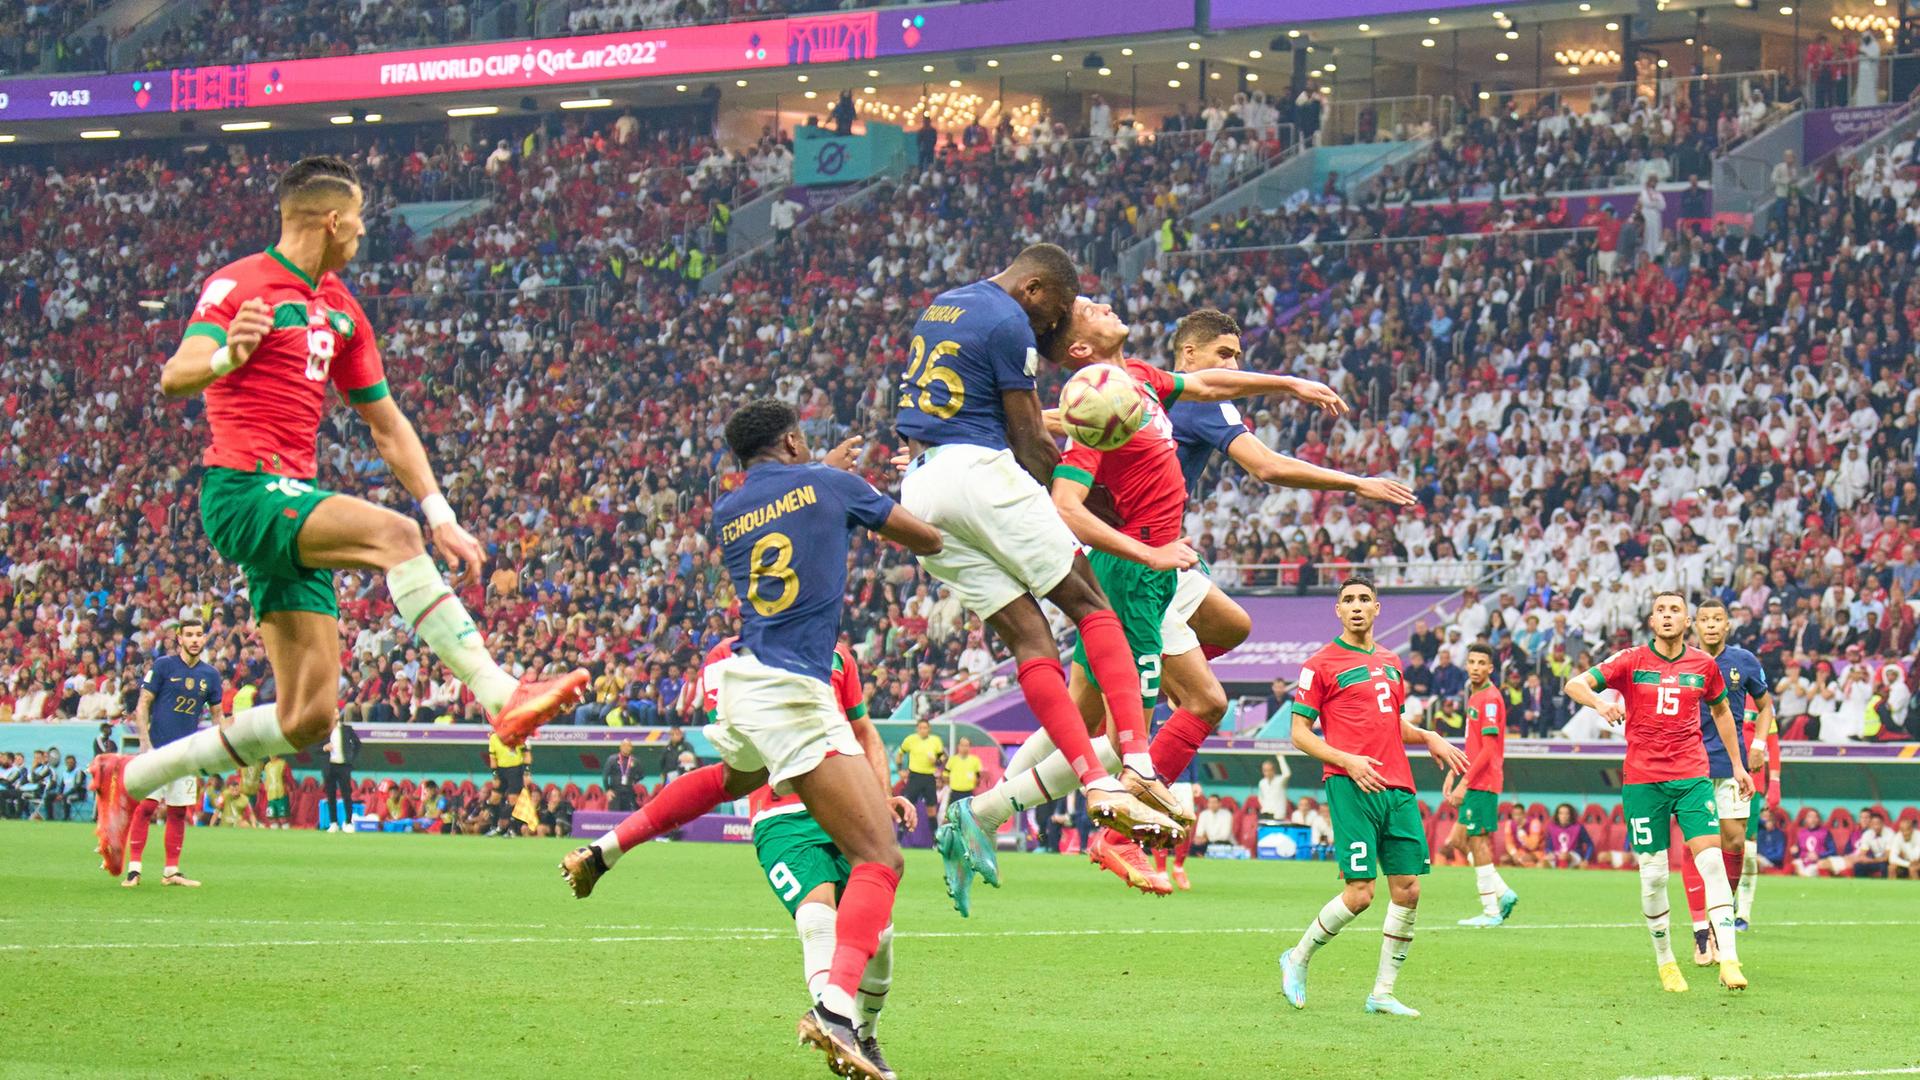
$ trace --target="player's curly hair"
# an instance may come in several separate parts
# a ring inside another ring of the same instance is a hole
[[[1213,308],[1204,308],[1189,313],[1178,322],[1171,343],[1172,352],[1177,357],[1187,344],[1203,344],[1223,335],[1239,336],[1243,329],[1232,316]]]
[[[282,203],[299,196],[311,194],[349,194],[360,185],[354,166],[343,158],[333,155],[315,155],[301,159],[287,169],[276,182],[275,191],[277,200]]]
[[[748,403],[735,412],[726,424],[725,437],[731,451],[744,467],[777,444],[779,440],[798,426],[798,414],[792,407],[775,398],[759,398]]]

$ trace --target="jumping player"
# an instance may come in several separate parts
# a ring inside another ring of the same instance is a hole
[[[1655,595],[1649,621],[1653,640],[1615,653],[1597,666],[1568,680],[1565,693],[1576,704],[1594,709],[1610,723],[1625,723],[1626,752],[1621,795],[1642,880],[1642,902],[1664,991],[1685,992],[1688,987],[1673,954],[1669,932],[1668,855],[1670,820],[1676,819],[1705,885],[1707,908],[1718,947],[1719,981],[1729,989],[1742,990],[1748,985],[1737,956],[1732,895],[1721,855],[1717,802],[1698,717],[1707,709],[1723,745],[1738,745],[1722,669],[1703,652],[1684,643],[1689,621],[1686,599],[1674,591]],[[1731,760],[1732,780],[1741,799],[1752,796],[1752,782],[1741,761]],[[1601,698],[1601,689],[1616,689],[1626,702]]]
[[[743,406],[726,424],[726,442],[747,473],[743,483],[716,503],[713,521],[725,564],[741,599],[743,630],[732,655],[709,666],[716,720],[705,732],[724,762],[720,770],[695,770],[669,784],[643,811],[651,822],[685,821],[768,783],[776,794],[796,794],[850,865],[835,917],[836,948],[820,1002],[799,1021],[800,1037],[826,1052],[830,1068],[841,1075],[883,1080],[886,1075],[861,1046],[856,995],[891,915],[903,861],[884,791],[831,686],[852,527],[863,526],[923,557],[940,553],[941,534],[856,476],[827,464],[814,464],[794,409],[775,399],[760,399]],[[629,844],[603,837],[562,865],[579,896]]]
[[[846,887],[851,866],[796,795],[775,795],[770,785],[762,785],[748,794],[755,849],[772,890],[792,916],[802,943],[806,985],[815,1003],[821,1000],[836,949],[835,925],[838,899]],[[897,821],[910,832],[918,822],[913,802],[891,795],[884,744],[868,716],[856,659],[844,642],[835,645],[830,685],[834,696],[860,744]],[[585,898],[625,851],[663,834],[644,809],[634,813],[593,844],[570,853],[561,864],[562,876],[579,898]],[[892,979],[892,926],[880,933],[878,950],[861,980],[856,998],[860,1047],[884,1076],[892,1077],[874,1031]],[[717,678],[707,677],[713,666],[733,655],[738,637],[730,637],[715,645],[704,657],[696,692],[709,723],[717,723]],[[695,771],[719,777],[724,785],[724,766],[714,765]]]
[[[474,694],[502,738],[517,744],[577,697],[588,681],[580,669],[551,681],[517,680],[491,659],[478,629],[426,550],[418,523],[396,512],[315,486],[317,436],[330,382],[370,427],[375,445],[401,485],[418,501],[437,549],[460,566],[462,584],[480,581],[484,550],[456,520],[415,431],[390,394],[370,322],[337,273],[352,259],[364,234],[362,189],[350,164],[336,157],[309,157],[291,166],[275,184],[282,224],[278,244],[216,270],[204,286],[182,341],[160,374],[161,391],[172,399],[204,394],[212,438],[200,486],[201,518],[214,549],[242,568],[278,689],[278,702],[242,711],[227,727],[211,727],[139,755],[101,754],[91,766],[99,804],[96,832],[103,865],[120,875],[133,811],[140,800],[179,778],[246,766],[323,742],[336,724],[341,651],[333,569],[382,570],[397,612]]]
[[[910,459],[902,485],[902,504],[941,531],[945,547],[920,562],[1011,648],[1024,697],[1086,791],[1088,818],[1159,844],[1178,840],[1177,803],[1154,775],[1135,664],[1123,627],[1046,491],[1060,454],[1045,425],[1035,377],[1040,358],[1036,338],[1073,313],[1078,271],[1065,251],[1049,243],[1026,247],[1000,275],[940,294],[916,322],[900,387],[895,425]],[[1036,597],[1048,598],[1075,623],[1118,729],[1123,769],[1116,779],[1100,761],[1068,690],[1053,636]],[[999,884],[988,836],[966,835],[972,865],[990,885]],[[962,863],[948,862],[948,889],[958,905],[971,880]],[[1191,564],[1192,552],[1167,551],[1177,565]]]
[[[1468,757],[1437,734],[1401,720],[1407,690],[1398,656],[1375,643],[1372,630],[1381,608],[1371,580],[1352,576],[1341,584],[1335,608],[1343,631],[1304,664],[1292,709],[1291,740],[1295,748],[1323,763],[1335,852],[1346,887],[1324,906],[1297,945],[1280,956],[1284,997],[1296,1008],[1305,1008],[1309,959],[1372,903],[1376,875],[1387,873],[1390,896],[1375,984],[1365,1003],[1366,1012],[1411,1017],[1420,1013],[1398,1001],[1393,988],[1412,942],[1420,877],[1431,867],[1405,744],[1424,744],[1441,769],[1456,774],[1468,769]],[[1325,736],[1313,733],[1317,721]]]
[[[205,625],[197,619],[183,620],[176,629],[177,654],[159,657],[145,676],[136,708],[134,725],[142,752],[174,743],[197,732],[203,718],[211,717],[217,725],[227,721],[222,706],[222,679],[216,668],[201,658],[206,638]],[[141,881],[143,856],[153,815],[164,803],[166,820],[164,838],[166,860],[161,884],[169,886],[199,887],[200,882],[183,876],[179,867],[189,818],[199,799],[197,776],[190,774],[176,778],[141,801],[135,810],[129,829],[124,887],[137,887]]]
[[[1496,665],[1492,648],[1482,641],[1469,645],[1465,668],[1469,679],[1467,711],[1467,756],[1472,764],[1458,783],[1447,783],[1443,791],[1444,800],[1461,811],[1446,844],[1450,847],[1466,850],[1474,869],[1483,914],[1458,921],[1462,926],[1489,927],[1502,925],[1518,901],[1518,896],[1501,878],[1493,861],[1492,836],[1499,825],[1499,796],[1503,785],[1507,703],[1495,681]]]
[[[1052,502],[1074,536],[1092,549],[1087,561],[1118,616],[1135,663],[1126,676],[1139,687],[1143,727],[1159,694],[1164,625],[1178,572],[1198,559],[1180,534],[1188,500],[1166,407],[1181,399],[1215,402],[1265,393],[1294,395],[1337,415],[1347,407],[1324,385],[1292,377],[1224,370],[1175,375],[1121,354],[1130,329],[1109,306],[1080,296],[1064,322],[1040,338],[1044,358],[1071,371],[1102,363],[1121,366],[1135,379],[1146,402],[1146,421],[1122,447],[1104,453],[1072,442],[1052,476]],[[1055,752],[976,798],[951,802],[939,834],[949,882],[959,881],[955,906],[967,913],[965,859],[977,867],[993,866],[992,832],[1021,808],[1042,804],[1062,795],[1076,783],[1076,770],[1065,755]],[[1163,892],[1138,845],[1128,835],[1107,827],[1088,841],[1089,858],[1144,891]],[[1083,640],[1075,652],[1070,687],[1082,721],[1091,733],[1101,731],[1108,714],[1104,683],[1092,669]],[[1095,512],[1088,500],[1097,484],[1110,499],[1114,522]],[[1176,797],[1169,812],[1184,833],[1194,822],[1190,809]],[[1174,778],[1159,769],[1157,760],[1152,762],[1162,781]],[[1050,738],[1038,731],[1034,741]]]
[[[1721,670],[1739,739],[1732,745],[1736,749],[1746,746],[1746,724],[1756,721],[1762,729],[1773,720],[1767,675],[1758,658],[1750,650],[1727,643],[1730,621],[1725,603],[1711,596],[1695,608],[1694,630],[1702,649]],[[1746,842],[1749,823],[1758,812],[1751,808],[1759,793],[1743,796],[1735,789],[1728,744],[1723,743],[1708,711],[1703,709],[1700,722],[1702,740],[1707,753],[1720,825],[1720,844],[1726,875],[1737,896],[1750,905],[1751,891],[1745,877]],[[1683,883],[1694,933],[1696,966],[1709,966],[1717,960],[1717,950],[1707,916],[1702,876],[1691,862],[1682,862]],[[1739,909],[1736,903],[1736,931],[1741,930]]]

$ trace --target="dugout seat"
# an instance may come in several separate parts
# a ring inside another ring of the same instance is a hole
[[[1612,806],[1608,821],[1611,824],[1621,824],[1625,822],[1624,807],[1622,803],[1617,803]]]
[[[1604,826],[1604,835],[1601,839],[1596,853],[1628,852],[1628,826],[1623,822],[1610,822]]]
[[[582,793],[576,782],[569,782],[562,790],[563,798],[573,803],[578,806],[582,797]]]
[[[1597,803],[1588,803],[1581,815],[1580,820],[1581,824],[1588,826],[1605,826],[1608,821],[1608,813],[1605,807]],[[1590,835],[1597,835],[1590,829]]]
[[[1550,813],[1547,807],[1541,802],[1534,802],[1528,805],[1526,813],[1528,818],[1539,818],[1544,819],[1550,817]]]
[[[1851,828],[1857,827],[1857,822],[1852,813],[1844,807],[1837,807],[1827,816],[1826,823],[1830,829],[1835,829],[1843,826]]]
[[[1899,814],[1896,824],[1900,822],[1904,822],[1910,819],[1915,821],[1917,826],[1920,826],[1920,806],[1910,806],[1902,808]]]
[[[477,789],[471,779],[467,779],[462,781],[459,787],[459,791],[462,798],[470,800],[475,797],[477,793]]]
[[[1504,821],[1509,817],[1511,810],[1514,805],[1513,801],[1509,800],[1502,800],[1498,805],[1498,819]]]

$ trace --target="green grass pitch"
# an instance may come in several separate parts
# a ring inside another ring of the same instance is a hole
[[[794,1023],[805,1006],[797,940],[746,845],[661,844],[630,854],[590,901],[572,900],[554,866],[570,842],[193,829],[184,862],[205,888],[123,890],[99,871],[83,825],[0,823],[0,1077],[497,1077],[784,1078],[828,1075],[818,1055],[794,1046]],[[1081,1078],[1832,1076],[1915,1072],[1910,959],[1920,953],[1920,883],[1766,878],[1742,953],[1755,988],[1737,997],[1688,964],[1692,993],[1659,993],[1631,873],[1518,871],[1508,878],[1523,897],[1510,927],[1492,931],[1454,927],[1476,905],[1470,873],[1448,868],[1426,879],[1416,939],[1398,989],[1425,1016],[1404,1021],[1362,1014],[1378,955],[1382,901],[1317,957],[1304,1013],[1283,1003],[1274,959],[1335,889],[1332,865],[1190,861],[1194,892],[1156,900],[1129,893],[1078,857],[1006,856],[1002,890],[979,888],[971,920],[948,909],[933,856],[912,851],[896,914],[896,981],[881,1033],[902,1077]]]

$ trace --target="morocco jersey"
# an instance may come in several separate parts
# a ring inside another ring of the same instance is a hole
[[[863,688],[854,656],[845,644],[836,644],[830,686],[848,721],[857,721],[867,716]],[[804,810],[804,805],[797,794],[776,797],[769,785],[763,785],[748,795],[752,823],[757,824],[762,818]],[[706,667],[731,655],[738,637],[729,637],[718,644],[705,655],[698,681],[698,699],[709,723],[716,719],[717,691],[705,679]]]
[[[1749,701],[1764,698],[1768,691],[1767,675],[1758,658],[1746,648],[1728,645],[1714,658],[1725,683],[1729,708],[1734,718],[1735,737],[1742,744],[1734,750],[1744,758],[1747,739],[1747,721],[1752,718],[1748,709]],[[1716,779],[1729,778],[1733,775],[1728,749],[1723,745],[1717,728],[1712,721],[1710,709],[1703,707],[1700,716],[1702,742],[1706,750],[1710,767],[1709,776]]]
[[[1401,716],[1407,693],[1398,656],[1381,646],[1363,651],[1337,637],[1309,659],[1303,667],[1292,708],[1320,725],[1324,739],[1336,750],[1373,758],[1380,763],[1375,770],[1389,788],[1415,790],[1403,742]],[[1348,775],[1345,769],[1329,764],[1324,767],[1323,777]]]
[[[1122,362],[1145,395],[1145,419],[1138,431],[1118,449],[1102,452],[1071,441],[1053,476],[1107,489],[1120,519],[1119,530],[1150,545],[1159,546],[1179,538],[1183,526],[1187,496],[1174,430],[1166,411],[1184,391],[1184,376],[1169,373],[1134,358]]]
[[[1623,783],[1644,783],[1708,777],[1710,764],[1700,734],[1700,710],[1726,699],[1726,687],[1719,666],[1700,649],[1685,645],[1676,657],[1662,656],[1650,643],[1619,650],[1587,673],[1595,689],[1612,688],[1624,695],[1626,750]]]
[[[1498,794],[1502,791],[1504,779],[1504,755],[1508,704],[1497,683],[1472,693],[1467,703],[1467,753],[1470,763],[1465,778],[1467,789]]]
[[[259,298],[271,305],[272,327],[246,364],[212,383],[204,392],[212,442],[203,459],[206,465],[304,479],[315,477],[319,424],[326,410],[326,388],[330,381],[351,402],[362,405],[388,396],[383,367],[367,316],[336,274],[326,273],[317,283],[273,248],[220,267],[206,282],[183,337],[205,336],[224,346],[228,328],[244,301]]]

